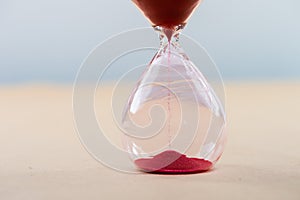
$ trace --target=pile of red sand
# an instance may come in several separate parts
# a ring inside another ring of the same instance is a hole
[[[203,172],[208,170],[212,167],[212,163],[210,161],[202,159],[196,158],[190,158],[183,154],[171,150],[167,150],[151,158],[139,159],[135,160],[135,164],[142,170],[148,172],[156,173],[175,174],[190,173],[194,173]]]

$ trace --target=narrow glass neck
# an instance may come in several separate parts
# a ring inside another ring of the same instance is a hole
[[[179,40],[179,36],[182,29],[183,30],[185,26],[185,24],[181,24],[183,25],[179,25],[172,28],[163,27],[159,26],[154,26],[154,29],[159,33],[160,41],[161,45],[164,45],[172,43],[173,44],[177,44]]]

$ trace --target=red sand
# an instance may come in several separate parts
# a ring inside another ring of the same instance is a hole
[[[181,24],[185,24],[187,20],[197,6],[202,1],[200,0],[132,0],[141,10],[147,18],[151,21],[154,26],[160,26],[169,28],[173,28]]]
[[[161,153],[151,158],[139,159],[135,160],[135,164],[142,170],[148,172],[156,173],[173,174],[194,173],[203,172],[208,170],[212,167],[212,163],[210,161],[202,159],[194,158],[190,158],[185,155],[182,154],[175,151],[169,150]]]

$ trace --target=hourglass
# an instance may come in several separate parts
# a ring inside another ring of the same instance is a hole
[[[212,88],[203,75],[184,52],[179,43],[180,32],[185,26],[189,18],[193,12],[201,2],[201,0],[132,0],[135,5],[139,8],[159,34],[160,40],[160,48],[145,70],[129,98],[127,104],[124,109],[122,121],[122,128],[124,131],[123,144],[132,161],[138,169],[145,172],[177,174],[180,173],[194,173],[207,171],[213,168],[213,166],[220,157],[223,151],[225,136],[225,114],[223,106]]]

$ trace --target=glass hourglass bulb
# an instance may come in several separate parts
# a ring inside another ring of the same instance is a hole
[[[192,173],[206,171],[212,168],[214,164],[222,154],[224,143],[225,112],[218,98],[212,88],[198,69],[189,59],[179,44],[179,36],[180,32],[184,27],[187,19],[200,2],[199,0],[175,0],[175,2],[170,0],[133,0],[136,5],[142,10],[154,26],[155,30],[159,32],[161,45],[159,50],[147,67],[129,98],[128,102],[124,109],[122,123],[124,133],[123,142],[126,150],[138,169],[148,172],[163,173]],[[159,5],[168,5],[172,2],[172,6],[164,9]],[[173,14],[179,11],[183,13],[182,16]]]

